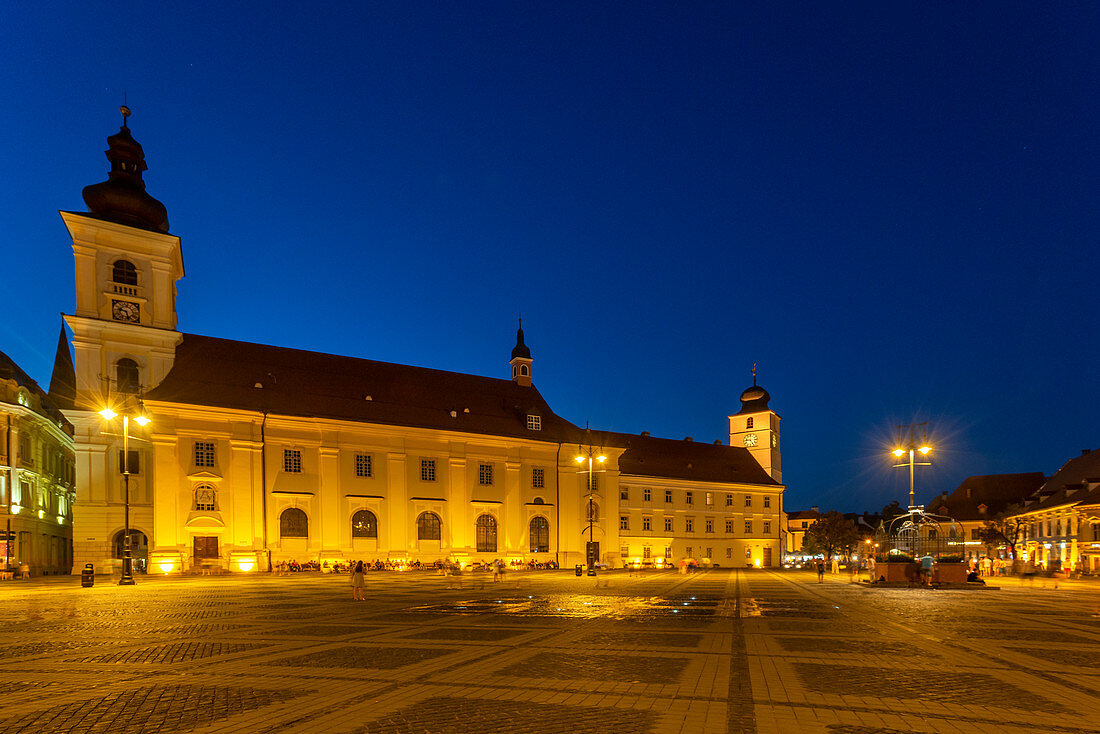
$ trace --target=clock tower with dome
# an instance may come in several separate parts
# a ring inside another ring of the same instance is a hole
[[[769,408],[770,394],[762,387],[757,385],[755,365],[753,371],[753,385],[742,392],[740,399],[742,405],[740,410],[729,417],[730,435],[730,445],[746,448],[760,466],[777,482],[782,483],[780,435],[780,416]]]

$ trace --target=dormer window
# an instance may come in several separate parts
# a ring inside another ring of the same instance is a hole
[[[541,416],[529,414],[526,418],[526,424],[527,430],[532,430],[536,431],[541,430]]]
[[[112,271],[112,282],[125,285],[138,285],[137,269],[132,262],[125,260],[118,260],[113,264]]]

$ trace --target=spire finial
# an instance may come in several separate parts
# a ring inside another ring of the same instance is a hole
[[[120,111],[123,117],[122,124],[124,128],[128,127],[127,123],[127,119],[131,114],[130,108],[124,104],[125,105],[120,106]]]
[[[754,362],[752,368],[753,386],[755,387],[757,384],[757,375],[756,377],[757,369],[757,363]]]

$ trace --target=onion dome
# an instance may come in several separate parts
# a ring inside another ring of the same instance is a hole
[[[106,220],[150,230],[167,233],[169,229],[166,207],[146,192],[142,174],[147,168],[142,147],[132,136],[126,122],[131,110],[122,106],[123,124],[119,132],[107,138],[109,148],[105,153],[111,165],[107,181],[84,187],[82,194],[90,213]]]
[[[756,376],[756,365],[754,364],[752,373],[753,377],[753,385],[742,392],[740,399],[742,406],[738,414],[752,413],[769,410],[770,394],[762,387],[757,385]]]
[[[517,342],[511,353],[511,358],[514,359],[518,358],[527,359],[531,359],[531,352],[524,342],[524,334],[521,326],[517,331]]]

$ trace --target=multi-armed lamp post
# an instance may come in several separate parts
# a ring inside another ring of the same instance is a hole
[[[579,471],[587,474],[588,508],[588,521],[589,539],[586,551],[588,569],[592,570],[598,559],[598,554],[595,550],[594,531],[595,520],[593,498],[595,491],[595,474],[605,470],[593,468],[597,465],[602,466],[607,457],[599,450],[590,445],[586,448],[578,446],[578,453],[574,459],[579,465],[586,466]]]
[[[924,466],[931,465],[930,453],[932,449],[927,440],[927,423],[899,426],[898,445],[892,452],[897,459],[896,468],[909,467],[909,506],[911,510],[915,506],[914,486],[915,466]]]
[[[131,418],[130,414],[122,414],[123,426],[122,470],[124,483],[125,521],[122,576],[119,581],[119,585],[134,585],[130,521],[130,495],[129,488],[130,468],[129,441],[130,437],[129,426]],[[150,420],[140,408],[133,416],[133,421],[142,427],[149,424]],[[100,410],[100,415],[109,422],[120,415],[109,407]]]

